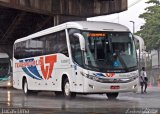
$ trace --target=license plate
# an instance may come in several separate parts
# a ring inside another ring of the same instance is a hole
[[[110,89],[120,89],[120,86],[110,86]]]

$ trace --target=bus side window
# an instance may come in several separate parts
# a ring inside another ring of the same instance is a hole
[[[14,55],[16,59],[21,59],[19,58],[23,57],[24,53],[23,55],[24,51],[23,53],[24,49],[23,48],[23,42],[20,42],[16,43],[14,47],[15,55]]]
[[[19,50],[18,46],[19,47],[17,42],[14,46],[14,56],[17,60],[19,58],[18,55],[18,50],[19,52],[18,48]]]
[[[45,39],[45,50],[46,52],[44,53],[49,54],[53,54],[57,53],[57,42],[58,44],[57,40],[57,36],[54,32],[53,34],[47,35]]]
[[[68,51],[66,38],[65,31],[60,31],[62,32],[58,32],[57,35],[57,42],[58,46],[57,44],[58,52],[59,53],[61,53],[67,56],[68,57],[69,56]]]

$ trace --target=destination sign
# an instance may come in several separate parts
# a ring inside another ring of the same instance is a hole
[[[104,33],[88,33],[88,35],[86,36],[91,37],[105,37],[107,35]]]

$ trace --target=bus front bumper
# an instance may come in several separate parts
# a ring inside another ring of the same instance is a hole
[[[102,83],[91,80],[90,80],[86,78],[84,82],[85,82],[84,91],[84,93],[103,93],[118,92],[136,92],[138,89],[138,78],[137,78],[134,80],[130,82],[126,83]]]

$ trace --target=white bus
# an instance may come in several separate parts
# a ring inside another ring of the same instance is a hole
[[[12,82],[11,69],[11,61],[8,55],[9,54],[4,53],[0,53],[0,87],[11,87],[12,86]]]
[[[101,94],[105,93],[109,98],[116,98],[119,92],[133,92],[137,91],[138,75],[137,63],[136,54],[133,35],[130,33],[129,29],[122,25],[113,23],[101,22],[96,22],[79,21],[75,22],[68,22],[36,33],[20,39],[16,40],[14,44],[13,67],[13,87],[19,89],[23,89],[25,94],[28,94],[35,91],[54,91],[56,95],[63,95],[68,98],[76,97],[76,93],[89,94]]]

